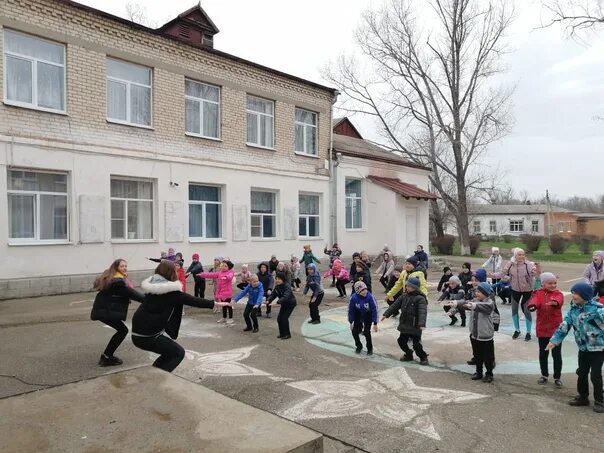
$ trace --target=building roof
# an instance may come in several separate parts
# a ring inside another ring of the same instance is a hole
[[[163,31],[169,28],[172,24],[177,23],[181,21],[186,21],[195,23],[195,24],[207,29],[214,34],[218,34],[219,29],[203,9],[200,2],[199,4],[194,6],[180,14],[175,18],[160,27],[157,31]],[[194,12],[200,16],[201,20],[192,20]]]
[[[574,215],[576,215],[577,219],[582,220],[595,220],[604,219],[604,213],[578,213]]]
[[[407,199],[414,198],[421,200],[434,200],[438,198],[437,196],[414,185],[402,182],[398,179],[369,175],[368,179],[377,184],[391,190]]]
[[[344,135],[360,139],[363,139],[362,135],[349,119],[350,118],[344,117],[333,119],[333,126],[332,126],[334,134]]]
[[[468,206],[468,214],[498,214],[502,215],[515,214],[545,214],[549,211],[547,205],[543,204],[527,204],[505,205],[477,204]],[[574,211],[555,206],[551,206],[551,213],[557,213],[564,212],[569,213],[573,213]]]
[[[414,163],[394,153],[372,143],[366,140],[359,139],[345,135],[333,134],[333,148],[334,152],[349,156],[398,165],[430,171],[428,168]]]
[[[156,29],[151,28],[97,9],[77,2],[73,0],[53,0],[59,3],[62,3],[75,8],[86,11],[97,16],[117,22],[137,30],[146,32],[153,35],[159,36],[196,48],[203,52],[207,52],[236,62],[268,72],[312,87],[327,91],[334,95],[338,93],[337,89],[329,87],[286,73],[277,70],[215,49],[201,44],[195,44],[178,37],[168,35],[164,33],[163,27]],[[192,10],[188,10],[181,14],[185,14]]]

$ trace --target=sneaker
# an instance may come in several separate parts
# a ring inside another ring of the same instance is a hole
[[[409,355],[405,354],[400,359],[400,361],[405,362],[411,362],[415,359],[413,359],[413,355]]]
[[[540,385],[545,385],[548,381],[548,377],[543,376],[539,378],[537,382]]]
[[[235,321],[233,319],[229,319],[226,321],[226,325],[229,326],[234,325]]]
[[[252,331],[252,328],[246,327],[246,328],[242,330],[245,332]]]
[[[492,383],[493,381],[493,376],[489,375],[487,375],[482,378],[482,382],[487,383]]]
[[[470,359],[472,360],[467,361],[467,364],[470,365],[476,365],[476,359],[474,358]]]
[[[110,357],[108,357],[103,354],[100,358],[98,364],[100,367],[115,366],[123,364],[122,360],[114,356]]]
[[[372,349],[368,349],[367,351],[367,355],[373,355],[373,351]]]
[[[319,320],[315,320],[310,323],[312,324],[319,324],[322,322]]]
[[[222,318],[218,320],[217,323],[225,323],[227,322],[226,318]]]
[[[425,359],[420,360],[420,365],[427,366],[429,365],[429,362],[427,358],[423,358]]]
[[[284,340],[291,339],[291,335],[284,335],[286,336],[282,336],[281,339]]]
[[[571,406],[589,406],[589,400],[580,396],[576,396],[571,400],[567,403]]]
[[[512,339],[517,339],[520,335],[521,332],[519,331],[515,331],[513,335],[512,334]]]
[[[475,380],[481,380],[483,379],[483,375],[481,374],[475,373],[471,376],[471,380],[477,381]]]
[[[282,335],[278,335],[277,338],[280,339],[284,336]]]
[[[362,350],[362,347],[359,348],[358,346],[355,350],[355,353],[360,354]]]
[[[525,341],[529,341],[531,340],[531,336],[530,333],[527,333],[525,336]]]
[[[314,322],[314,320],[310,319],[308,322],[308,324],[313,324]]]
[[[257,328],[253,329],[253,333],[257,333],[259,330],[260,329]]]
[[[594,404],[593,411],[597,413],[604,413],[604,403],[600,402],[595,402]]]
[[[560,379],[556,379],[555,378],[554,383],[557,388],[562,388],[563,386],[563,384],[561,380]]]

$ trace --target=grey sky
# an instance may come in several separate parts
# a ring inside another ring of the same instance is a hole
[[[592,196],[604,192],[601,186],[603,163],[604,120],[595,120],[596,115],[604,115],[604,41],[597,35],[589,36],[589,46],[566,38],[559,28],[534,30],[542,24],[542,10],[538,0],[517,1],[517,19],[509,34],[508,42],[514,50],[506,59],[509,71],[502,79],[516,86],[513,102],[515,125],[512,133],[491,149],[488,160],[508,170],[506,180],[519,190],[526,190],[535,197],[549,189],[552,194],[564,197],[573,195]],[[373,4],[379,4],[381,0],[307,0],[303,3],[280,0],[202,0],[202,6],[221,31],[215,38],[215,48],[311,80],[324,83],[320,75],[321,68],[331,59],[354,46],[353,33],[364,10]],[[149,17],[161,24],[194,5],[194,0],[179,0],[163,1],[139,0],[147,9]],[[85,4],[121,16],[125,15],[124,0],[79,0]],[[367,138],[379,140],[374,124],[368,119],[354,116],[353,121]]]

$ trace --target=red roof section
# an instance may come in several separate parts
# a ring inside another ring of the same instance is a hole
[[[413,198],[425,200],[434,200],[438,198],[437,196],[429,192],[423,190],[414,185],[402,182],[398,179],[382,177],[370,175],[368,179],[379,185],[380,185],[389,189],[408,199]]]

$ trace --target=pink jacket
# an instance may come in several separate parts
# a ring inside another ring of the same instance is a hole
[[[511,289],[518,292],[529,292],[533,291],[534,279],[537,273],[537,266],[532,262],[527,260],[523,263],[509,262],[502,266],[501,272],[494,274],[494,278],[500,278],[507,275],[510,277]]]
[[[223,271],[217,272],[203,272],[197,275],[200,277],[207,279],[216,279],[216,289],[214,297],[218,300],[223,301],[227,299],[231,299],[233,295],[233,290],[232,283],[234,275],[233,271],[228,269]]]
[[[345,281],[350,281],[350,276],[348,272],[343,265],[341,260],[337,259],[332,263],[331,268],[323,274],[323,278],[327,278],[331,276],[335,276],[337,280],[342,281],[347,280]]]

